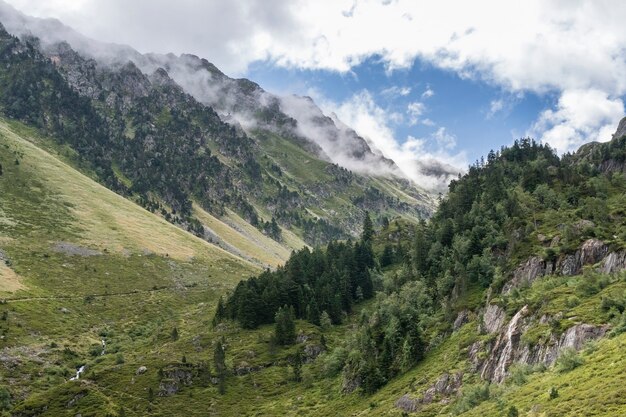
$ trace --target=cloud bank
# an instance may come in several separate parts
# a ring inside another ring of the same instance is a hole
[[[417,59],[438,68],[453,71],[462,77],[482,80],[508,93],[528,92],[556,95],[556,104],[540,113],[528,132],[563,152],[572,150],[586,140],[610,140],[609,126],[615,127],[623,113],[623,97],[626,91],[626,2],[605,0],[532,0],[521,2],[505,2],[498,0],[456,1],[370,0],[319,1],[239,0],[200,2],[192,0],[135,0],[131,2],[119,0],[54,0],[43,2],[32,0],[10,0],[11,4],[30,14],[57,17],[87,35],[101,40],[131,44],[143,51],[191,53],[207,57],[230,74],[244,74],[251,62],[266,61],[281,67],[345,72],[374,55],[391,71],[411,67]],[[495,99],[490,109],[491,116],[502,110],[505,104]],[[419,121],[420,106],[414,106],[409,121]]]
[[[384,156],[393,160],[405,176],[429,190],[443,192],[450,180],[456,178],[462,167],[467,167],[467,155],[463,152],[452,153],[456,145],[456,138],[441,127],[434,134],[427,138],[417,138],[409,136],[405,142],[401,144],[395,139],[393,130],[389,124],[388,112],[376,104],[372,95],[367,89],[354,94],[350,99],[337,104],[322,97],[315,97],[317,101],[324,110],[336,114],[338,118],[353,128],[375,148],[380,150]],[[434,147],[435,151],[428,151]]]

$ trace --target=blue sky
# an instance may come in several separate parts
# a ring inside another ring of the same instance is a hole
[[[500,0],[442,0],[437,2],[417,0],[175,0],[46,0],[6,0],[30,16],[57,18],[92,39],[129,45],[143,52],[192,53],[210,60],[230,76],[250,78],[273,93],[309,95],[328,113],[333,112],[387,156],[392,158],[410,178],[421,162],[435,159],[460,170],[484,154],[523,136],[531,136],[554,147],[559,153],[572,151],[588,141],[608,141],[625,112],[626,88],[626,2],[618,0],[528,0],[523,2]]]
[[[324,99],[337,103],[347,102],[357,92],[368,90],[376,103],[390,115],[395,113],[403,115],[402,121],[388,120],[391,127],[397,140],[403,142],[407,137],[430,138],[442,127],[457,140],[456,150],[464,151],[469,164],[493,149],[497,149],[523,136],[539,114],[554,98],[549,94],[540,96],[532,92],[513,94],[479,80],[464,79],[452,71],[438,69],[417,59],[410,68],[387,71],[385,65],[377,58],[371,58],[356,66],[349,73],[339,73],[326,70],[307,70],[280,68],[265,61],[252,63],[245,76],[255,81],[270,92],[283,95],[289,94],[310,95],[324,103]],[[417,122],[411,120],[414,116],[408,107],[413,103],[421,103],[423,108]],[[429,139],[427,149],[434,153],[438,145],[434,139]],[[502,103],[493,108],[493,102]]]

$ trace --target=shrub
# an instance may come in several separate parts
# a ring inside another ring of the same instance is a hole
[[[507,417],[518,417],[519,415],[519,413],[516,407],[515,406],[511,406],[508,411],[507,413]]]
[[[490,396],[490,389],[489,384],[484,384],[480,385],[469,386],[464,389],[463,390],[461,398],[458,401],[454,409],[457,415],[465,412],[474,408],[484,401],[488,400]]]
[[[549,399],[551,400],[555,399],[559,396],[558,389],[555,387],[551,387],[550,391],[549,392]]]
[[[323,360],[322,364],[323,372],[326,377],[333,377],[339,374],[345,365],[348,353],[344,347],[338,347],[334,349],[333,348],[332,352],[323,355]]]
[[[566,304],[566,307],[571,308],[573,308],[579,305],[580,304],[580,300],[578,297],[574,296],[569,296],[571,297],[568,297],[565,304]]]
[[[578,367],[584,363],[583,359],[580,356],[573,348],[565,348],[561,353],[556,362],[556,369],[560,372],[568,372]]]

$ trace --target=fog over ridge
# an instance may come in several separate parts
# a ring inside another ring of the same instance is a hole
[[[60,42],[66,42],[80,54],[97,61],[98,65],[113,66],[123,66],[130,60],[145,74],[151,75],[160,68],[165,69],[171,78],[198,101],[215,109],[224,121],[237,125],[249,132],[258,127],[276,130],[276,126],[258,117],[259,108],[282,119],[281,132],[309,142],[306,147],[321,158],[357,173],[376,176],[392,176],[410,180],[420,187],[434,191],[445,191],[447,183],[459,173],[459,169],[430,157],[402,164],[402,168],[394,162],[392,155],[385,155],[370,138],[361,136],[338,118],[336,114],[325,114],[311,98],[293,95],[280,97],[263,90],[258,84],[246,79],[233,79],[227,76],[207,60],[188,54],[143,54],[129,46],[105,43],[87,38],[56,19],[44,19],[27,16],[0,0],[0,20],[8,32],[20,37],[31,36],[39,38],[43,49],[50,51]]]

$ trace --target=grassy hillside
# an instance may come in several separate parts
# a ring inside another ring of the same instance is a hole
[[[102,187],[64,162],[64,149],[52,146],[42,138],[31,137],[22,125],[0,122],[0,251],[0,299],[0,395],[10,395],[0,406],[12,416],[209,416],[401,416],[408,412],[398,407],[398,400],[414,401],[423,397],[445,375],[460,375],[461,386],[449,393],[435,393],[432,402],[415,403],[414,415],[520,415],[535,416],[620,415],[626,413],[624,364],[624,338],[622,317],[609,301],[622,302],[626,284],[623,274],[610,277],[596,274],[588,267],[578,275],[545,277],[508,294],[489,294],[470,274],[455,296],[419,319],[428,348],[421,360],[386,381],[370,395],[360,390],[345,392],[346,364],[376,328],[376,314],[396,314],[394,308],[404,308],[402,294],[419,287],[419,256],[426,227],[444,227],[447,221],[442,214],[429,226],[396,219],[373,238],[373,248],[379,263],[388,249],[390,263],[371,273],[378,293],[375,298],[357,303],[340,325],[320,327],[303,320],[295,321],[300,343],[284,347],[274,345],[272,324],[245,331],[231,320],[212,326],[216,302],[240,280],[259,273],[258,263],[277,264],[287,257],[287,251],[232,212],[220,220],[194,206],[195,214],[215,232],[220,246],[231,245],[228,251],[195,237]],[[469,353],[474,345],[492,343],[497,335],[481,332],[482,311],[488,301],[503,307],[506,321],[526,305],[535,318],[548,317],[549,321],[532,320],[521,336],[522,344],[534,347],[580,323],[609,326],[608,337],[589,343],[550,366],[513,366],[504,384],[489,384],[480,379]],[[537,209],[526,227],[528,237],[516,245],[516,254],[500,263],[501,272],[493,272],[493,289],[501,287],[501,276],[526,257],[546,250],[542,242],[564,233],[558,222],[574,223],[587,212],[564,206],[556,221],[551,207]],[[622,246],[622,223],[617,222],[615,238],[606,227],[609,220],[621,219],[622,184],[616,176],[608,183],[595,178],[596,186],[606,192],[608,204],[606,217],[597,212],[595,237],[606,239],[616,251]],[[215,342],[223,337],[226,347],[226,393],[220,395],[213,360]],[[523,214],[527,207],[538,207],[525,191],[513,188],[509,196],[524,204],[514,209]],[[300,382],[295,382],[293,357],[299,350],[306,354]],[[589,235],[572,235],[555,256],[573,250]],[[451,323],[457,313],[467,310],[467,322],[453,330]],[[462,180],[448,201],[463,197],[467,180]],[[87,366],[78,380],[70,380],[82,365]],[[294,237],[289,238],[295,248],[302,243]],[[436,232],[437,239],[445,239],[446,232]]]
[[[80,174],[58,158],[37,146],[39,139],[22,137],[3,120],[0,124],[0,254],[2,258],[0,291],[2,318],[0,329],[3,367],[0,371],[0,385],[8,386],[12,403],[53,397],[60,400],[79,391],[88,394],[78,407],[87,415],[105,415],[123,402],[124,384],[109,373],[133,374],[142,363],[153,370],[181,356],[180,352],[194,352],[195,337],[203,333],[203,317],[211,317],[217,296],[243,278],[259,271],[256,266],[178,228]],[[93,377],[89,381],[67,382],[78,366],[86,364]],[[75,409],[65,408],[69,397],[58,409],[52,403],[45,415],[76,415]],[[180,336],[174,341],[170,334],[175,326]],[[103,339],[105,343],[105,354],[101,356]]]

